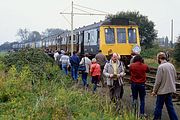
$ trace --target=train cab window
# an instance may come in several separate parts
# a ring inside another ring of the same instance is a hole
[[[129,43],[137,43],[136,29],[130,28],[128,30],[128,37]]]
[[[117,31],[117,35],[118,43],[126,43],[126,32],[125,28],[118,28]]]
[[[111,44],[115,43],[114,29],[115,28],[106,28],[105,31],[105,40],[107,44]]]

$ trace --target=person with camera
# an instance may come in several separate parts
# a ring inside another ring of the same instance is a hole
[[[113,54],[110,61],[106,63],[104,68],[103,73],[106,76],[107,80],[107,84],[109,88],[109,92],[110,98],[112,102],[116,103],[116,110],[117,110],[121,109],[119,107],[120,101],[123,95],[123,82],[122,77],[126,75],[127,74],[123,71],[123,67],[122,65],[118,58],[119,58],[117,53],[113,53]]]

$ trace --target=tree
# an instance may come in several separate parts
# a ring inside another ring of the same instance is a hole
[[[54,35],[61,34],[63,31],[64,33],[64,30],[57,28],[49,28],[51,29],[46,29],[45,32],[42,32],[42,36],[43,38],[46,37]]]
[[[30,33],[28,29],[27,28],[21,29],[23,28],[20,28],[17,33],[17,36],[19,36],[22,42],[23,41],[27,41]]]
[[[144,49],[149,48],[153,47],[153,43],[157,36],[157,32],[154,28],[155,26],[154,22],[153,22],[150,20],[148,20],[148,17],[140,14],[139,12],[134,12],[128,11],[126,12],[119,12],[115,15],[108,15],[107,18],[126,18],[130,20],[131,21],[135,22],[139,27],[139,32],[141,40],[141,45],[145,47],[146,48]]]
[[[30,33],[28,37],[28,40],[31,41],[37,41],[41,40],[41,36],[39,32],[37,31],[34,31],[30,32]]]
[[[7,51],[12,49],[12,46],[10,42],[6,42],[1,45],[0,46],[0,51]]]
[[[174,58],[178,64],[179,62],[180,64],[180,36],[178,36],[177,43],[175,44],[174,51]]]

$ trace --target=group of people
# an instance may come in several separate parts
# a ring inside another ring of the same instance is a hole
[[[119,104],[123,96],[124,91],[123,87],[124,83],[123,82],[123,78],[126,74],[125,72],[125,68],[123,63],[120,59],[120,55],[116,53],[109,54],[110,59],[107,59],[105,55],[103,55],[100,49],[99,52],[91,61],[88,57],[88,53],[85,53],[81,60],[80,59],[76,52],[73,52],[73,55],[70,57],[62,50],[59,52],[54,53],[54,58],[56,62],[60,65],[60,67],[65,73],[67,76],[69,65],[71,68],[71,76],[74,81],[78,81],[79,71],[80,65],[85,67],[84,71],[81,71],[83,85],[86,89],[88,86],[88,80],[87,82],[88,73],[91,77],[91,80],[93,84],[93,92],[94,94],[100,81],[103,88],[103,86],[107,85],[109,89],[110,100],[116,104]],[[169,116],[170,120],[179,120],[173,106],[172,99],[172,93],[175,93],[176,91],[175,81],[177,77],[175,67],[171,63],[167,62],[165,53],[161,52],[157,56],[157,60],[160,65],[159,66],[157,71],[156,78],[152,94],[150,95],[154,96],[157,95],[156,105],[154,113],[154,120],[161,120],[162,111],[164,103],[165,103]],[[133,103],[134,105],[138,100],[138,95],[140,100],[140,116],[146,117],[145,110],[145,100],[146,92],[145,88],[146,78],[146,73],[150,71],[148,65],[144,64],[144,60],[140,55],[136,54],[132,54],[133,56],[131,60],[130,65],[128,65],[130,73],[131,89],[132,93]]]
[[[156,75],[155,83],[151,95],[153,96],[157,96],[156,103],[153,120],[161,120],[163,106],[165,102],[165,104],[169,115],[169,119],[172,120],[178,120],[178,119],[177,115],[173,106],[172,99],[172,94],[176,92],[176,86],[175,84],[177,76],[176,71],[174,65],[169,62],[167,62],[167,57],[165,53],[163,52],[161,52],[157,54],[157,60],[159,64]],[[144,62],[143,58],[139,55],[133,55],[131,62],[132,63],[128,66],[131,68],[129,68],[131,76],[131,87],[133,99],[133,103],[134,105],[137,101],[138,96],[139,94],[140,102],[140,115],[145,116],[144,107],[145,109],[145,97],[146,93],[145,88],[146,76],[146,72],[148,72],[150,71],[148,67]]]

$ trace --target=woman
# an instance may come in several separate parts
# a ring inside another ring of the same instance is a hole
[[[82,72],[82,78],[83,84],[85,88],[88,87],[87,77],[89,73],[90,69],[91,61],[88,57],[88,53],[85,53],[84,57],[81,59],[80,64],[81,65],[85,65],[86,69],[86,70]]]
[[[92,83],[94,84],[93,87],[93,93],[95,93],[97,86],[97,82],[98,84],[101,73],[101,68],[99,64],[97,62],[96,64],[96,59],[94,58],[93,57],[92,62],[90,69],[90,73],[92,77]]]

